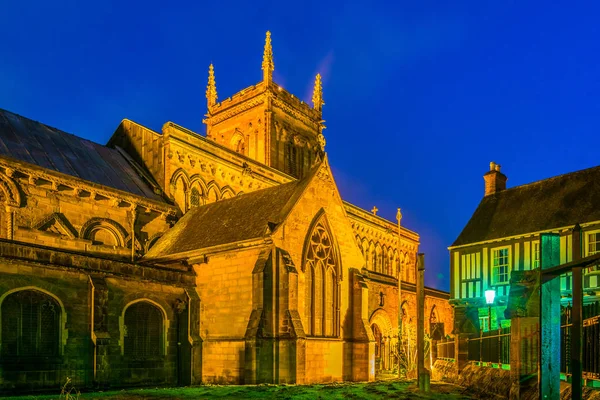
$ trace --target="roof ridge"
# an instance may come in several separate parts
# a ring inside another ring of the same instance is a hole
[[[497,194],[506,192],[510,191],[514,189],[518,189],[539,184],[540,184],[568,176],[577,174],[596,169],[600,169],[600,165],[596,166],[590,167],[583,169],[565,173],[546,178],[516,186],[506,189],[495,193]]]

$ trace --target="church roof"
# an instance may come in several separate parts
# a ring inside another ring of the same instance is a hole
[[[564,227],[574,226],[575,224],[600,220],[600,166],[558,176],[505,190],[484,197],[469,221],[452,246],[457,246]]]
[[[318,168],[317,166],[313,172],[303,179],[248,193],[228,199],[222,200],[191,209],[163,236],[156,243],[144,257],[148,259],[168,256],[220,245],[267,237],[279,224],[283,222],[302,193]]]
[[[2,109],[0,109],[0,156],[10,157],[28,163],[83,179],[95,183],[155,200],[162,200],[160,196],[155,194],[135,170],[131,164],[118,150],[110,148],[73,135]]]

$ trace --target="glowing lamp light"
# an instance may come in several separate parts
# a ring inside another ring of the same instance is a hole
[[[492,304],[494,303],[495,295],[495,290],[491,289],[493,290],[486,290],[485,293],[486,304]]]

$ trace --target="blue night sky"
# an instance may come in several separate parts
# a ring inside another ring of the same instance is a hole
[[[376,204],[381,215],[395,222],[396,207],[403,207],[403,225],[421,234],[421,251],[426,253],[426,285],[449,290],[448,248],[464,226],[484,194],[483,177],[492,160],[502,165],[509,187],[597,165],[600,140],[600,44],[598,28],[600,5],[594,1],[557,5],[552,2],[478,1],[358,2],[196,2],[145,2],[4,1],[1,8],[0,107],[104,144],[123,118],[127,118],[158,131],[167,120],[204,134],[205,92],[208,64],[214,62],[220,100],[261,80],[261,62],[265,31],[272,30],[276,82],[308,102],[316,72],[323,74],[327,149],[335,177],[344,199],[370,210]]]

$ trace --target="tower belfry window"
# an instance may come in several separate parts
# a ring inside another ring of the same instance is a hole
[[[295,145],[291,142],[290,141],[287,145],[287,164],[288,174],[292,175],[293,176],[297,176],[297,149]]]

